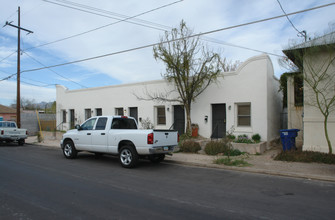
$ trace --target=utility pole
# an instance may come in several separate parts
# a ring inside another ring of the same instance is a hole
[[[28,32],[28,34],[33,33],[32,31],[20,27],[20,7],[18,7],[18,26],[12,25],[11,23],[13,22],[6,22],[5,26],[8,25],[14,27],[18,29],[18,41],[17,60],[17,94],[16,111],[17,125],[19,129],[21,126],[20,107],[21,103],[20,105],[20,51],[21,53],[20,46],[20,31],[22,30]]]

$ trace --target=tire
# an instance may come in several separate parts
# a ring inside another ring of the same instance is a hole
[[[73,159],[77,157],[77,153],[78,153],[72,141],[68,140],[64,142],[63,152],[64,156],[68,159]]]
[[[153,163],[158,163],[162,162],[165,158],[165,154],[157,154],[153,155],[149,155],[149,160]]]
[[[25,144],[25,140],[24,139],[20,139],[19,141],[18,139],[18,144],[19,146],[23,146]]]
[[[134,147],[128,145],[124,145],[126,146],[121,147],[119,155],[119,160],[121,164],[124,168],[131,168],[135,167],[138,163],[139,156],[134,148]]]

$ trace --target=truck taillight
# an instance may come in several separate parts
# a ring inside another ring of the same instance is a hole
[[[178,132],[177,142],[179,143],[180,139],[180,136]]]
[[[4,130],[1,130],[1,135],[4,135]]]
[[[147,140],[147,144],[153,144],[154,140],[154,135],[155,134],[152,133],[148,134]]]
[[[26,129],[26,135],[28,135],[28,131]]]

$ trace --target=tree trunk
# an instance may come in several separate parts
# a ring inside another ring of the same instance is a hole
[[[186,113],[187,123],[186,130],[186,134],[189,136],[191,136],[192,132],[191,127],[191,104],[186,104],[185,107]]]
[[[328,146],[330,156],[332,153],[332,146],[331,142],[329,138],[328,131],[328,116],[329,115],[325,116],[324,121],[324,130],[326,139]]]

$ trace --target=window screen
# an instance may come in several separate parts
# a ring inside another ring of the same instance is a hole
[[[239,126],[251,126],[251,105],[249,104],[238,104],[237,107],[238,107],[237,124]]]

